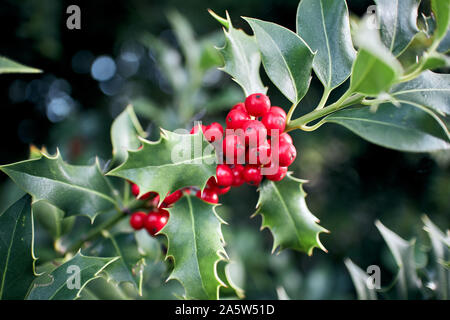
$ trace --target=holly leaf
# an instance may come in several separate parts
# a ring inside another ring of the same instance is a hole
[[[348,258],[344,262],[346,267],[350,274],[353,283],[357,293],[358,300],[377,300],[377,295],[375,289],[370,289],[367,284],[368,284],[367,280],[369,279],[369,275],[365,272]]]
[[[56,241],[69,232],[72,228],[75,222],[75,217],[64,218],[64,212],[56,207],[45,201],[38,201],[33,204],[33,213],[36,220],[48,233],[52,237],[54,241]]]
[[[217,269],[219,261],[226,260],[227,256],[224,247],[224,242],[221,227],[223,220],[216,214],[214,206],[201,200],[198,198],[187,195],[177,202],[173,207],[169,209],[170,217],[167,224],[159,233],[166,236],[168,240],[168,246],[167,257],[173,258],[174,268],[168,279],[169,280],[176,279],[183,285],[185,291],[184,299],[219,299],[219,287],[227,285],[219,278]]]
[[[0,74],[9,73],[41,73],[42,71],[38,69],[32,68],[16,62],[5,57],[0,56]]]
[[[0,215],[0,300],[20,300],[24,299],[35,277],[34,266],[35,261],[33,249],[34,236],[33,217],[31,207],[31,196],[25,195],[8,208],[4,213]]]
[[[303,185],[306,181],[295,178],[289,173],[287,177],[279,182],[274,182],[266,179],[261,185],[259,189],[259,198],[256,211],[254,215],[262,215],[262,225],[261,229],[269,228],[274,238],[272,253],[279,247],[280,251],[284,249],[288,248],[304,252],[311,256],[315,247],[319,248],[326,251],[319,238],[320,233],[328,231],[316,223],[320,221],[308,210],[305,200],[306,194],[303,189]]]
[[[436,286],[436,291],[438,295],[438,299],[443,300],[447,300],[450,295],[450,273],[448,269],[440,262],[444,261],[449,258],[450,252],[450,235],[446,235],[430,220],[428,216],[423,216],[422,219],[424,223],[424,229],[428,234],[431,241],[432,248],[435,261],[435,266],[437,266],[437,270],[436,275],[437,281],[433,281]]]
[[[353,66],[351,79],[350,90],[359,93],[370,96],[376,96],[381,93],[388,91],[402,73],[402,67],[392,54],[382,43],[377,32],[371,29],[368,20],[363,20],[359,29],[356,35],[355,41],[359,46],[358,54]]]
[[[409,293],[417,290],[420,286],[420,281],[417,275],[414,254],[415,240],[407,241],[403,239],[383,225],[380,221],[376,221],[375,225],[381,234],[389,248],[398,267],[398,272],[396,282],[398,284],[399,292],[403,299],[407,299]]]
[[[92,256],[106,257],[115,256],[120,258],[113,262],[104,270],[105,277],[110,281],[118,285],[124,282],[128,282],[132,284],[137,291],[142,295],[143,271],[145,264],[145,259],[138,251],[136,242],[133,234],[129,233],[112,234],[106,231],[102,232],[103,237],[95,242],[85,253]]]
[[[161,197],[161,202],[167,193],[186,187],[193,186],[204,187],[207,181],[210,177],[215,175],[216,165],[216,158],[213,146],[206,141],[201,131],[197,134],[193,135],[187,134],[179,134],[172,132],[162,130],[160,140],[156,142],[151,142],[141,138],[143,149],[136,151],[129,151],[128,157],[125,163],[109,172],[108,175],[117,176],[131,181],[137,184],[140,188],[141,195],[150,191],[157,192]]]
[[[377,7],[377,14],[379,22],[381,38],[386,47],[396,56],[400,55],[408,46],[419,31],[417,24],[419,1],[417,0],[375,0]]]
[[[340,85],[350,76],[353,63],[356,57],[356,53],[352,42],[350,28],[348,7],[344,0],[304,0],[299,3],[297,14],[297,32],[308,44],[314,52],[317,52],[314,58],[313,65],[314,71],[326,89],[330,90]]]
[[[265,71],[271,80],[275,85],[292,103],[297,104],[306,94],[310,85],[313,59],[314,59],[314,54],[304,40],[295,33],[277,24],[256,19],[250,18],[245,18],[253,30],[256,38],[259,49],[262,55],[262,59]]]
[[[76,215],[86,215],[93,221],[97,215],[118,206],[113,194],[112,188],[106,178],[101,171],[98,161],[93,166],[76,166],[65,163],[58,150],[56,156],[51,156],[44,154],[38,159],[27,160],[7,165],[0,166],[0,170],[7,174],[17,185],[28,193],[32,195],[35,201],[45,200],[60,209],[66,213],[66,217]]]
[[[104,269],[120,257],[112,257],[104,258],[85,256],[78,252],[74,257],[51,272],[43,275],[36,279],[30,292],[27,298],[29,300],[73,300],[79,298],[81,292],[88,283],[93,280],[98,278]]]
[[[267,91],[262,82],[259,73],[261,62],[261,57],[255,37],[247,35],[244,31],[234,28],[227,11],[227,18],[225,19],[219,16],[209,9],[209,13],[224,26],[224,31],[226,43],[224,47],[219,49],[223,57],[224,66],[219,69],[227,73],[241,86],[244,91],[246,96],[248,96],[254,93],[266,93]]]
[[[398,107],[388,103],[380,105],[375,112],[368,107],[358,107],[341,110],[327,117],[325,121],[339,124],[350,130],[364,139],[373,143],[384,147],[407,152],[431,152],[450,148],[450,137],[447,129],[440,119],[433,113],[426,108],[405,103],[403,103]]]
[[[396,99],[400,101],[404,101],[419,104],[430,108],[440,113],[450,114],[450,74],[440,74],[429,71],[425,71],[420,76],[413,80],[394,86],[391,91],[391,95]]]
[[[111,139],[113,150],[113,163],[123,163],[126,159],[128,150],[134,150],[138,149],[140,145],[139,136],[145,136],[145,133],[142,128],[132,106],[130,104],[114,121],[111,128]]]

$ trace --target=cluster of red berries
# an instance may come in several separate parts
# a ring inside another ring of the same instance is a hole
[[[238,187],[245,183],[257,187],[261,182],[264,176],[271,181],[280,181],[285,178],[288,168],[293,162],[298,154],[289,134],[284,132],[286,124],[286,114],[282,108],[271,105],[269,98],[263,94],[257,93],[247,97],[244,103],[240,103],[234,106],[226,117],[226,131],[220,123],[215,122],[207,126],[194,126],[190,133],[195,134],[201,128],[206,139],[213,144],[219,157],[224,162],[216,166],[216,178],[212,177],[208,180],[206,187],[203,191],[193,188],[186,188],[167,195],[159,206],[160,197],[152,191],[139,198],[144,200],[152,197],[151,203],[154,208],[150,213],[138,212],[132,215],[130,221],[131,226],[136,230],[146,228],[151,235],[155,235],[167,222],[170,214],[165,209],[180,199],[184,192],[196,191],[196,196],[207,202],[215,204],[219,202],[219,195],[225,194],[233,187]],[[135,196],[139,196],[139,187],[133,183],[132,191]]]

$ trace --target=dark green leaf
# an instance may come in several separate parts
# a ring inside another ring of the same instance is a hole
[[[39,73],[43,72],[41,70],[29,67],[16,62],[4,57],[0,56],[0,74],[5,73]]]
[[[380,221],[376,221],[376,226],[383,237],[391,252],[398,267],[397,282],[400,293],[403,299],[407,299],[408,295],[408,292],[416,291],[420,286],[420,282],[417,276],[414,255],[415,240],[409,241],[409,242],[403,239],[383,225]]]
[[[344,0],[304,0],[299,3],[297,14],[297,33],[306,41],[313,51],[317,51],[313,63],[314,70],[323,85],[327,88],[332,89],[338,86],[342,83],[350,76],[353,62],[356,56],[356,52],[353,47],[350,30],[349,15],[347,5]]]
[[[184,187],[193,186],[204,187],[208,179],[215,174],[216,162],[216,158],[214,148],[204,138],[201,131],[196,135],[184,134],[179,134],[163,130],[162,129],[161,138],[158,142],[152,142],[142,139],[143,148],[138,151],[129,151],[129,155],[127,161],[117,168],[107,174],[120,177],[129,180],[139,185],[141,194],[151,191],[157,192],[161,197],[161,201],[169,191],[173,192]]]
[[[45,201],[38,201],[33,204],[33,212],[37,222],[44,228],[55,241],[59,239],[63,235],[70,231],[75,221],[75,217],[69,217],[64,219],[64,212],[56,207]]]
[[[114,121],[111,128],[111,138],[113,149],[113,158],[114,162],[123,163],[126,159],[128,150],[135,150],[139,148],[140,144],[138,136],[141,135],[141,136],[145,135],[141,126],[134,112],[133,106],[129,105]]]
[[[410,102],[426,106],[441,113],[450,114],[450,74],[440,74],[429,71],[425,71],[417,78],[411,81],[397,85],[391,90],[391,95],[398,100]]]
[[[290,173],[286,178],[279,182],[274,182],[266,179],[261,185],[259,189],[259,198],[257,206],[257,210],[254,215],[262,215],[262,229],[269,228],[274,237],[273,252],[279,247],[282,250],[288,248],[304,252],[311,256],[315,247],[319,248],[326,251],[319,239],[319,234],[328,231],[318,225],[318,219],[308,210],[305,200],[306,194],[302,188],[305,181],[292,177]]]
[[[71,300],[79,298],[80,293],[89,282],[99,277],[103,270],[109,265],[118,259],[118,257],[108,258],[104,258],[84,256],[79,252],[71,259],[57,268],[49,274],[45,274],[38,278],[35,281],[28,297],[29,300]],[[76,267],[79,271],[80,287],[76,288],[76,283],[71,276],[75,276],[76,272]],[[69,267],[74,266],[73,270]]]
[[[252,28],[256,37],[259,49],[262,55],[263,65],[268,76],[275,85],[292,103],[296,104],[304,97],[308,90],[311,78],[312,64],[314,58],[314,54],[304,40],[293,32],[277,24],[256,19],[250,18],[245,18]]]
[[[369,275],[360,268],[349,259],[347,258],[344,262],[349,272],[356,290],[357,294],[359,300],[377,300],[377,295],[375,290],[368,287],[367,282]]]
[[[377,7],[377,13],[380,25],[380,32],[382,40],[386,47],[396,56],[400,55],[407,47],[418,32],[417,21],[419,2],[418,0],[375,0]]]
[[[222,220],[218,217],[213,205],[205,202],[196,197],[189,196],[185,196],[169,209],[170,217],[167,224],[160,232],[166,236],[168,240],[168,249],[167,256],[172,258],[174,262],[174,268],[169,278],[178,280],[183,286],[185,290],[185,298],[190,299],[218,299],[219,288],[226,285],[218,278],[217,265],[221,260],[225,260],[227,256],[224,247],[224,242],[221,229]]]
[[[38,159],[28,160],[7,165],[0,166],[0,170],[4,172],[20,187],[34,197],[34,201],[44,200],[49,202],[66,213],[66,216],[79,215],[86,215],[93,221],[98,214],[119,206],[115,200],[112,189],[107,179],[100,170],[98,162],[91,166],[76,166],[65,163],[58,152],[54,157],[44,154]]]
[[[414,106],[404,103],[399,107],[387,103],[379,106],[375,113],[368,107],[358,107],[339,111],[326,118],[326,121],[336,123],[342,125],[361,137],[373,143],[389,148],[402,151],[415,152],[430,152],[450,148],[450,141],[449,134],[443,123],[431,112],[424,108]]]
[[[30,286],[34,279],[34,262],[33,243],[34,239],[33,218],[31,208],[31,196],[25,195],[5,211],[0,217],[0,300],[19,299],[24,299]]]
[[[226,39],[226,42],[224,47],[220,49],[224,60],[224,66],[220,69],[222,70],[230,75],[243,89],[246,96],[255,93],[266,93],[267,91],[261,81],[259,71],[261,63],[261,56],[254,36],[247,35],[244,31],[234,28],[227,12],[227,19],[221,18],[211,11],[210,12],[214,18],[225,26],[224,31]]]

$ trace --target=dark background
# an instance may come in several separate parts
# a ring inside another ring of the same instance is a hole
[[[207,7],[222,15],[228,9],[235,25],[250,30],[240,16],[250,16],[279,23],[294,30],[297,0],[272,0],[146,1],[140,0],[114,1],[0,0],[0,54],[30,66],[45,70],[41,75],[0,75],[0,165],[27,159],[30,142],[40,147],[46,145],[51,153],[60,147],[66,160],[72,163],[87,163],[96,155],[105,160],[111,155],[109,128],[114,117],[137,95],[150,95],[157,104],[161,100],[168,101],[170,94],[156,77],[148,76],[149,67],[143,63],[135,74],[126,78],[121,85],[128,89],[107,95],[90,73],[90,65],[95,58],[102,55],[118,57],[125,43],[134,42],[136,34],[144,30],[178,47],[165,14],[169,9],[176,9],[190,21],[197,35],[201,36],[220,30],[220,25],[207,13]],[[287,252],[277,256],[269,256],[272,240],[268,231],[258,232],[261,218],[247,219],[253,212],[257,197],[253,188],[245,187],[224,197],[222,213],[230,223],[224,230],[232,251],[242,259],[246,268],[246,290],[248,298],[275,298],[275,287],[283,286],[292,298],[309,299],[354,298],[354,292],[348,275],[343,264],[343,258],[348,257],[364,268],[372,263],[382,266],[384,284],[389,283],[395,270],[392,259],[373,223],[377,218],[406,239],[416,236],[422,237],[420,216],[425,213],[442,229],[448,228],[450,213],[450,170],[448,154],[407,154],[382,148],[364,141],[338,125],[327,125],[312,133],[297,132],[293,134],[299,155],[292,167],[298,177],[310,180],[306,187],[309,208],[332,234],[320,236],[329,254],[316,251],[313,257],[294,252]],[[81,30],[67,30],[66,25],[66,7],[77,3],[81,9]],[[318,100],[322,90],[319,82],[314,78],[311,90],[302,103],[301,111],[311,109]],[[361,16],[372,1],[348,1],[353,14]],[[289,103],[271,86],[269,91],[272,101],[288,109]],[[63,97],[64,107],[60,110],[49,107],[53,99]],[[223,119],[227,114],[223,112],[205,116],[204,121]],[[2,193],[10,187],[5,175],[1,175]],[[224,86],[235,86],[225,75],[221,81]],[[142,120],[146,127],[152,121]],[[80,50],[84,54],[75,59]],[[260,251],[264,258],[259,260]]]

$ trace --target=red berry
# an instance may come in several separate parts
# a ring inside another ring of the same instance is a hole
[[[213,123],[207,126],[206,127],[204,131],[205,137],[209,142],[219,141],[222,140],[224,130],[223,129],[222,125],[216,122],[213,122]]]
[[[228,129],[237,129],[242,128],[243,124],[248,120],[250,120],[250,119],[249,115],[245,112],[240,110],[231,110],[228,114],[226,118],[226,124]]]
[[[282,134],[281,133],[279,137],[279,141],[280,145],[282,143],[288,143],[293,144],[293,141],[291,136],[287,133],[283,133]]]
[[[193,125],[195,126],[191,129],[190,134],[195,134],[197,133],[199,128],[198,124],[195,124],[197,125]],[[206,127],[205,125],[201,125],[202,131],[203,132],[205,132]]]
[[[279,165],[282,167],[287,167],[291,165],[294,161],[297,155],[297,153],[296,149],[294,145],[286,142],[284,142],[279,144]]]
[[[265,165],[271,162],[271,150],[270,145],[267,141],[263,143],[256,147],[249,148],[248,152],[247,153],[247,163],[250,164]]]
[[[237,187],[242,185],[245,181],[243,177],[244,166],[240,164],[236,164],[231,170],[232,170],[233,176],[233,182],[232,186],[233,186]]]
[[[233,174],[231,170],[228,166],[223,164],[219,164],[216,168],[216,172],[217,184],[218,185],[222,187],[227,187],[232,185],[233,181]]]
[[[234,134],[230,134],[225,136],[222,143],[222,151],[224,156],[226,160],[226,163],[231,164],[235,163],[237,161],[243,163],[245,155],[245,144],[242,137]]]
[[[239,103],[233,106],[234,107],[230,110],[239,110],[245,113],[247,113],[247,111],[245,107],[245,104],[241,102],[242,103]]]
[[[212,189],[205,188],[202,193],[201,190],[198,190],[196,194],[197,197],[200,198],[205,201],[210,203],[217,204],[218,202],[219,201],[217,192],[216,192]]]
[[[285,120],[287,117],[287,115],[285,111],[281,108],[277,106],[274,106],[270,108],[269,111],[270,112],[278,114],[284,118]]]
[[[265,95],[261,93],[257,93],[251,95],[246,98],[245,102],[245,106],[247,111],[249,115],[253,116],[258,117],[264,116],[269,110],[271,105],[270,99]]]
[[[144,226],[145,221],[147,217],[147,214],[144,212],[136,212],[132,214],[130,218],[130,224],[133,229],[138,230],[142,229]]]
[[[149,212],[145,221],[144,225],[149,234],[153,236],[159,232],[167,223],[169,216],[169,214],[167,210],[161,209],[157,209],[157,210]]]
[[[243,175],[245,182],[246,182],[250,185],[255,186],[259,185],[262,179],[261,170],[259,166],[251,165],[246,165],[244,168]]]
[[[242,128],[244,132],[245,143],[251,147],[254,147],[266,141],[267,137],[267,130],[266,128],[260,121],[256,120],[249,120],[247,121],[246,121]]]
[[[274,174],[266,175],[266,178],[272,181],[280,181],[285,178],[286,174],[287,176],[287,172],[288,168],[287,167],[283,167],[279,166]]]
[[[168,193],[164,199],[162,204],[165,206],[169,206],[174,203],[178,201],[182,196],[183,195],[182,190],[176,190],[176,191],[170,194]]]
[[[147,199],[155,193],[151,192],[146,193],[142,195],[142,196],[138,198],[140,191],[140,189],[138,185],[133,183],[131,189],[133,195],[140,200],[145,200]]]
[[[271,136],[273,132],[272,131],[272,130],[276,130],[280,135],[284,130],[286,125],[286,118],[281,115],[278,113],[270,111],[263,117],[261,122],[262,122],[265,127],[266,127],[268,135]],[[273,109],[272,107],[271,110]]]
[[[219,185],[217,183],[214,177],[211,177],[207,182],[207,188],[210,189],[214,190],[218,195],[222,195],[227,193],[231,188],[231,186],[226,187],[222,187]]]

